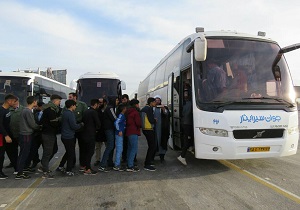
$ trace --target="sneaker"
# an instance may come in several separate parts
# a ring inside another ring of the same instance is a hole
[[[79,172],[84,172],[86,168],[85,166],[80,166]]]
[[[28,173],[34,173],[35,171],[35,169],[30,167],[26,167],[28,168],[23,169],[23,172]]]
[[[43,167],[41,165],[38,169],[38,173],[39,172],[43,173]]]
[[[89,170],[84,171],[84,175],[96,175],[97,173],[97,172],[91,169],[87,169]]]
[[[68,171],[64,173],[66,174],[64,175],[71,176],[75,176],[75,173],[70,171]]]
[[[95,161],[94,166],[99,166],[100,165],[100,161]]]
[[[47,171],[49,172],[44,172],[42,178],[50,179],[54,179],[54,176],[51,171]]]
[[[15,171],[14,170],[13,175],[17,175],[18,173],[19,172]]]
[[[132,167],[130,167],[125,170],[128,172],[137,172],[141,170],[136,166]]]
[[[24,179],[28,179],[31,178],[29,175],[23,172],[22,173],[18,173],[15,177],[16,180]]]
[[[108,168],[107,167],[103,167],[101,166],[97,169],[100,171],[105,172],[109,172]]]
[[[124,168],[123,168],[119,166],[114,166],[113,169],[115,171],[124,171]]]
[[[150,166],[155,167],[155,166],[154,162],[150,162]]]
[[[7,179],[9,177],[6,175],[2,172],[0,172],[0,179]]]
[[[181,155],[178,157],[177,158],[182,164],[186,166],[187,164],[186,159],[182,157],[181,156]]]
[[[156,171],[156,168],[150,165],[145,165],[144,168],[144,170],[151,171]]]
[[[59,167],[55,170],[58,172],[60,172],[64,173],[65,172],[65,168],[63,167]]]

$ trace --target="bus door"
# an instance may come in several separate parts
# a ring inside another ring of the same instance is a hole
[[[176,149],[181,148],[181,136],[180,115],[180,111],[179,102],[180,104],[178,88],[179,84],[179,77],[175,77],[173,72],[168,78],[168,82],[167,101],[168,107],[170,111],[171,115],[170,124],[170,134],[169,145],[172,149]]]

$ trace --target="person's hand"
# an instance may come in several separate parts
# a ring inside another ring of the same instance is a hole
[[[81,127],[84,127],[84,123],[82,122],[80,123]]]
[[[122,131],[120,131],[118,135],[121,136],[122,136]]]
[[[8,136],[5,136],[5,139],[6,143],[12,143],[12,138],[11,140],[10,136],[6,135]]]

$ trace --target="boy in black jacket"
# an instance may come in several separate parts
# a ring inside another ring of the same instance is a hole
[[[43,125],[42,134],[42,138],[43,154],[41,162],[42,166],[43,174],[42,178],[44,178],[53,179],[54,177],[52,173],[49,169],[49,164],[51,157],[53,153],[53,148],[57,140],[56,135],[58,130],[59,124],[59,106],[62,98],[58,95],[53,95],[50,97],[51,101],[50,100],[48,104],[45,104],[43,113],[41,121],[42,127]]]
[[[154,130],[154,126],[156,122],[156,120],[154,117],[154,108],[156,105],[156,103],[154,98],[150,97],[147,101],[147,105],[143,108],[141,109],[142,123],[142,131],[146,138],[147,139],[148,147],[146,158],[145,157],[144,169],[150,171],[154,171],[157,169],[153,166],[153,162],[156,150],[155,134]]]
[[[99,100],[97,99],[92,99],[90,108],[83,113],[83,118],[82,120],[85,126],[82,132],[82,139],[84,140],[85,152],[85,168],[84,175],[95,175],[97,172],[91,169],[91,159],[94,153],[95,148],[96,134],[97,130],[99,130],[101,125],[100,122],[98,115],[98,112],[96,111],[99,107]]]

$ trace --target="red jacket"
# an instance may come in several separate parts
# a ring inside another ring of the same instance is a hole
[[[141,125],[141,120],[139,112],[133,107],[131,107],[127,110],[126,115],[127,115],[126,122],[126,136],[133,135],[141,135],[140,131]]]

